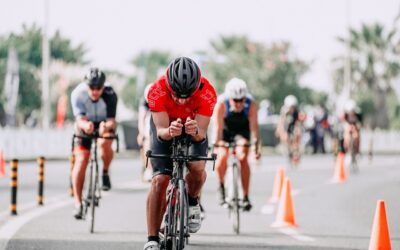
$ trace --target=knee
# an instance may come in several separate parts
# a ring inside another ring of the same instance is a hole
[[[166,175],[157,175],[152,178],[152,191],[157,193],[161,193],[161,192],[165,191],[169,183],[170,177]]]
[[[248,153],[248,151],[241,151],[237,152],[237,155],[236,155],[239,161],[242,162],[247,161]]]

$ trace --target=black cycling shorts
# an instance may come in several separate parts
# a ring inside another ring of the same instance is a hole
[[[172,140],[167,141],[160,139],[157,135],[156,128],[152,118],[151,116],[150,125],[150,148],[154,154],[172,154]],[[172,176],[173,168],[172,160],[166,159],[158,159],[150,158],[153,170],[153,176],[161,174],[166,175]],[[208,142],[207,138],[200,142],[194,142],[193,140],[189,149],[189,154],[199,156],[207,156],[208,152]]]
[[[230,143],[235,141],[237,139],[241,137],[246,139],[249,140],[250,140],[250,130],[246,129],[242,129],[241,131],[229,131],[225,129],[223,131],[223,141]]]

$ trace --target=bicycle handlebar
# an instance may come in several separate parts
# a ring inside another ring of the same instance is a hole
[[[151,150],[148,150],[146,153],[146,166],[147,168],[149,158],[162,159],[170,159],[174,161],[182,162],[201,161],[199,160],[209,161],[213,161],[213,170],[215,167],[215,161],[217,157],[217,155],[213,153],[212,155],[211,153],[211,157],[204,156],[186,155],[179,155],[159,154],[153,154]]]
[[[223,147],[227,148],[242,147],[250,147],[253,145],[251,144],[237,144],[234,142],[227,142],[222,145],[220,144],[213,144],[212,147]]]

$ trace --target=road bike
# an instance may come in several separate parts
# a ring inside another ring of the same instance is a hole
[[[116,152],[119,153],[119,139],[118,135],[106,136],[100,136],[98,130],[95,130],[92,135],[81,134],[79,135],[74,134],[72,140],[72,151],[74,147],[75,138],[84,139],[91,139],[91,154],[90,159],[89,168],[86,180],[88,180],[86,187],[86,191],[83,200],[82,204],[83,208],[83,212],[82,219],[86,219],[88,214],[88,210],[90,209],[89,220],[89,229],[90,233],[94,233],[95,215],[95,208],[99,206],[99,202],[101,198],[101,191],[99,181],[99,168],[97,152],[97,140],[100,139],[117,140],[117,145]]]
[[[161,249],[171,250],[182,250],[188,242],[188,237],[190,237],[188,226],[189,211],[188,198],[188,192],[185,179],[188,163],[192,161],[198,161],[202,160],[207,161],[214,161],[215,165],[216,154],[212,154],[211,157],[203,156],[189,155],[189,149],[191,142],[191,136],[182,136],[178,138],[174,136],[172,143],[172,154],[153,154],[151,150],[146,152],[147,162],[149,158],[167,159],[171,159],[173,163],[173,170],[172,177],[169,183],[166,194],[167,200],[167,205],[164,220],[164,226],[163,233],[160,235]]]
[[[218,144],[213,147],[224,147],[230,149],[232,149],[230,155],[228,159],[228,165],[232,169],[231,182],[227,190],[229,195],[226,199],[225,203],[223,206],[228,209],[228,215],[232,223],[233,230],[236,234],[240,234],[240,211],[243,210],[242,201],[243,201],[240,197],[240,186],[239,182],[241,178],[240,177],[240,162],[236,155],[236,147],[250,147],[252,144],[236,144],[236,142],[229,142],[231,143],[226,143],[222,145]]]

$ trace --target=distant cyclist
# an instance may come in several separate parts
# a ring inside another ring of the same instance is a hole
[[[346,152],[350,152],[351,150],[355,150],[355,154],[359,154],[360,140],[360,132],[362,121],[362,116],[361,112],[359,108],[356,104],[354,100],[350,100],[345,104],[344,111],[344,122],[345,120],[344,126],[343,147]],[[353,140],[353,147],[354,148],[350,149],[350,145],[351,137]]]
[[[147,96],[150,88],[152,84],[148,84],[145,88],[144,93],[144,97],[140,100],[138,116],[138,131],[137,142],[140,147],[140,153],[142,161],[143,167],[142,172],[142,180],[147,182],[151,181],[152,175],[152,170],[151,163],[146,167],[146,161],[145,152],[150,149],[150,121],[151,113],[149,108]]]
[[[154,154],[171,154],[172,138],[187,135],[191,137],[190,154],[206,156],[208,148],[207,131],[210,120],[216,101],[216,94],[214,88],[206,78],[202,76],[199,67],[192,59],[185,57],[179,57],[172,61],[168,67],[165,75],[161,76],[150,88],[148,96],[149,106],[152,113],[150,132],[150,148]],[[147,216],[148,242],[144,245],[144,250],[159,250],[159,232],[166,206],[166,192],[173,170],[172,160],[151,158],[151,162],[154,172],[147,200]],[[188,172],[186,179],[188,190],[189,215],[188,228],[191,233],[197,232],[201,226],[201,212],[198,200],[202,187],[206,179],[205,161],[196,161],[188,163]]]
[[[111,86],[105,86],[106,77],[104,73],[97,68],[91,68],[83,82],[74,89],[71,94],[71,101],[74,117],[75,115],[75,133],[90,135],[97,131],[102,136],[110,136],[114,134],[117,125],[115,119],[116,114],[117,98],[116,94]],[[73,169],[72,174],[73,191],[75,202],[74,218],[78,219],[82,219],[82,191],[85,179],[85,175],[90,155],[91,143],[90,139],[75,138],[74,152],[76,159]],[[102,189],[106,191],[111,188],[111,184],[109,176],[109,168],[113,157],[112,140],[99,139],[99,146],[103,163]]]
[[[246,83],[242,80],[237,78],[232,78],[226,85],[224,94],[220,97],[215,109],[216,130],[215,145],[223,145],[231,142],[235,142],[239,145],[246,145],[250,144],[251,134],[256,143],[256,158],[260,158],[260,153],[259,149],[260,138],[257,114],[257,105],[254,99],[249,95]],[[250,171],[248,160],[249,147],[236,147],[236,155],[240,161],[241,175],[243,190],[243,207],[245,211],[249,211],[252,206],[249,197]],[[225,202],[225,190],[224,181],[227,169],[227,162],[229,154],[229,149],[224,147],[217,147],[218,155],[216,162],[216,168],[219,185],[218,192],[219,202],[222,206]]]
[[[281,142],[289,146],[289,148],[294,148],[298,151],[299,150],[301,137],[302,134],[300,125],[302,120],[304,120],[304,114],[299,111],[297,98],[293,95],[289,95],[285,97],[283,107],[281,108],[280,117],[275,134],[279,137]],[[292,152],[289,152],[289,156],[291,157],[293,162],[297,163],[299,160],[299,154],[293,155],[292,156]]]

